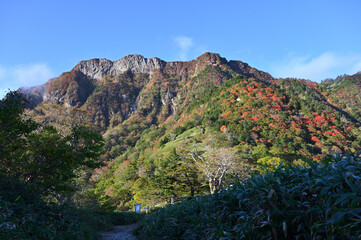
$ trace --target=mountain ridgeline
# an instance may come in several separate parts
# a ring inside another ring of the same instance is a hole
[[[172,104],[182,103],[176,99],[186,98],[184,90],[186,84],[196,85],[190,81],[206,70],[210,78],[202,75],[202,82],[197,81],[196,86],[205,83],[219,87],[223,82],[239,74],[249,77],[253,77],[265,81],[272,79],[270,75],[252,68],[248,64],[238,61],[228,61],[217,54],[207,53],[190,62],[166,62],[156,58],[145,58],[140,55],[129,55],[115,62],[105,59],[94,59],[80,62],[70,72],[66,72],[57,78],[51,80],[44,85],[39,86],[28,89],[20,89],[30,100],[30,106],[34,107],[42,103],[60,104],[69,107],[80,107],[88,112],[94,122],[108,128],[111,118],[116,117],[127,120],[133,113],[141,112],[144,116],[144,110],[158,112],[163,104],[165,108],[176,109]],[[155,99],[149,99],[149,90],[156,97],[160,97],[160,102]],[[154,100],[154,106],[148,107],[148,100]]]
[[[359,152],[361,145],[361,74],[339,76],[337,79],[317,83],[300,79],[277,79],[240,61],[229,61],[213,53],[205,53],[196,59],[188,62],[165,62],[158,58],[145,58],[139,55],[129,55],[115,62],[104,59],[94,59],[80,62],[70,71],[50,80],[44,85],[20,90],[28,100],[29,113],[36,121],[50,123],[63,131],[72,124],[86,123],[98,127],[105,139],[105,153],[101,159],[108,165],[93,173],[91,194],[102,204],[110,204],[120,209],[131,207],[136,202],[152,204],[172,196],[185,196],[203,192],[210,181],[190,159],[196,156],[200,159],[211,158],[228,150],[236,150],[236,156],[242,160],[236,165],[252,169],[260,164],[269,165],[282,163],[298,165],[306,164],[301,160],[310,159],[317,161],[336,153]],[[232,175],[237,178],[247,177],[246,172],[241,176]]]

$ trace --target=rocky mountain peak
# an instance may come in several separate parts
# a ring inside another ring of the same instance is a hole
[[[100,80],[106,75],[118,75],[123,73],[129,70],[134,73],[152,73],[155,69],[159,69],[164,67],[166,63],[158,58],[145,58],[141,55],[135,54],[126,56],[114,62],[107,59],[93,59],[79,62],[73,69],[73,70],[82,72],[83,74],[92,79]]]
[[[104,59],[93,59],[79,62],[73,69],[73,70],[81,72],[88,77],[92,79],[100,80],[103,76],[110,74],[113,66],[113,62],[107,59],[102,58]]]
[[[128,70],[132,71],[134,73],[148,73],[148,74],[152,73],[155,69],[159,69],[164,67],[167,63],[157,58],[144,58],[144,56],[134,54],[136,55],[130,55],[126,56],[119,60],[114,62],[113,72],[111,74],[117,75],[123,73]]]
[[[218,65],[227,64],[227,62],[226,58],[221,57],[220,55],[216,53],[207,52],[197,58],[197,62],[201,64],[207,65],[211,65],[215,66]]]
[[[67,72],[43,85],[29,89],[23,89],[22,91],[30,101],[30,106],[35,107],[43,102],[47,102],[74,107],[79,107],[85,104],[91,109],[95,118],[104,120],[96,120],[96,122],[103,121],[107,125],[109,117],[120,111],[122,112],[122,117],[125,118],[136,109],[139,102],[137,99],[139,93],[143,91],[148,91],[154,83],[158,84],[162,82],[161,86],[165,86],[175,92],[172,95],[162,96],[162,102],[168,106],[169,113],[174,112],[170,104],[171,101],[180,89],[180,82],[189,80],[201,73],[205,81],[219,86],[233,74],[237,73],[247,77],[255,78],[265,82],[269,82],[273,79],[271,75],[251,67],[246,63],[239,61],[229,61],[216,53],[206,52],[195,60],[185,61],[166,62],[158,58],[146,58],[142,55],[134,54],[126,56],[116,61],[112,61],[104,58],[98,58],[79,62],[70,72]],[[122,107],[114,109],[106,104],[119,102]],[[132,92],[132,96],[123,97],[127,92]],[[94,113],[95,107],[90,106],[97,106],[98,112]],[[152,107],[144,108],[151,112]],[[148,102],[153,102],[158,100],[154,99]],[[100,87],[95,93],[93,90]],[[146,83],[153,82],[148,86]],[[105,87],[109,90],[104,91]],[[127,88],[126,92],[122,91]],[[152,95],[148,93],[144,95]]]

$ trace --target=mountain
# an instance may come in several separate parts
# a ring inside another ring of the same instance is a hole
[[[159,106],[155,106],[155,110],[147,103],[148,97],[141,97],[149,94],[148,91],[157,91],[167,89],[167,94],[161,97],[162,105],[166,104],[168,109],[176,109],[172,105],[176,104],[174,97],[180,97],[181,85],[190,79],[208,68],[212,71],[208,74],[210,78],[202,80],[207,80],[208,84],[213,83],[219,86],[226,80],[238,74],[259,79],[265,82],[273,78],[266,73],[253,68],[247,64],[240,61],[228,61],[217,54],[206,53],[195,60],[188,62],[166,62],[156,58],[145,58],[140,55],[129,55],[115,62],[105,59],[94,59],[78,63],[70,72],[66,72],[57,78],[51,80],[44,85],[27,89],[19,89],[25,94],[29,101],[29,106],[34,107],[42,103],[50,103],[63,105],[69,107],[80,107],[85,109],[91,116],[94,122],[101,125],[103,127],[107,127],[113,118],[127,119],[136,111],[159,111]],[[208,76],[202,76],[203,79]]]
[[[66,134],[66,129],[73,124],[97,125],[105,137],[105,153],[102,160],[108,165],[92,174],[92,180],[95,184],[92,193],[100,202],[117,206],[121,209],[131,206],[138,201],[150,204],[170,196],[184,196],[191,192],[204,191],[205,178],[198,179],[202,174],[192,164],[184,165],[189,159],[189,153],[196,151],[206,159],[217,153],[216,149],[236,149],[242,161],[242,169],[252,168],[260,163],[272,165],[276,163],[302,165],[306,159],[319,161],[336,153],[359,152],[361,148],[361,123],[360,102],[361,74],[346,75],[319,83],[301,79],[277,79],[240,61],[229,61],[215,53],[205,53],[196,59],[188,62],[167,62],[157,58],[145,58],[140,55],[129,55],[115,62],[105,59],[94,59],[80,62],[70,72],[66,72],[41,86],[20,90],[29,101],[30,113],[37,121],[51,123]],[[183,178],[185,169],[192,170],[195,178],[191,181]],[[182,159],[181,163],[174,165],[170,159]],[[172,177],[166,174],[173,171]]]

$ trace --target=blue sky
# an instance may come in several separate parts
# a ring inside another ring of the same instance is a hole
[[[21,86],[32,86],[45,83],[48,79],[58,76],[63,72],[71,70],[79,61],[94,58],[106,58],[112,60],[117,60],[129,54],[140,54],[146,57],[158,57],[166,61],[191,60],[207,51],[218,53],[229,60],[241,60],[276,77],[296,77],[310,79],[318,82],[326,78],[332,78],[344,74],[353,74],[361,70],[361,1],[357,0],[305,0],[301,1],[291,0],[256,0],[252,1],[234,0],[213,1],[181,0],[124,1],[60,0],[49,1],[45,0],[1,0],[0,5],[0,98],[7,89],[16,89]]]

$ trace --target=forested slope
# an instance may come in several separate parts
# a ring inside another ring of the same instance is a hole
[[[298,79],[277,79],[240,61],[228,61],[217,54],[206,53],[196,59],[188,62],[165,62],[157,58],[147,59],[138,55],[131,55],[114,62],[102,59],[83,61],[70,71],[42,86],[23,92],[30,101],[30,113],[39,122],[54,124],[59,129],[66,130],[69,122],[61,119],[81,119],[101,131],[105,139],[105,153],[101,159],[107,166],[96,170],[92,176],[93,187],[84,194],[95,199],[101,204],[127,210],[137,202],[154,205],[174,197],[184,197],[218,190],[234,180],[248,178],[251,172],[262,171],[259,165],[269,166],[281,164],[305,165],[304,160],[310,159],[318,161],[335,153],[358,152],[361,145],[359,107],[360,74],[339,77],[335,80],[319,83]],[[221,166],[227,166],[222,175]]]

